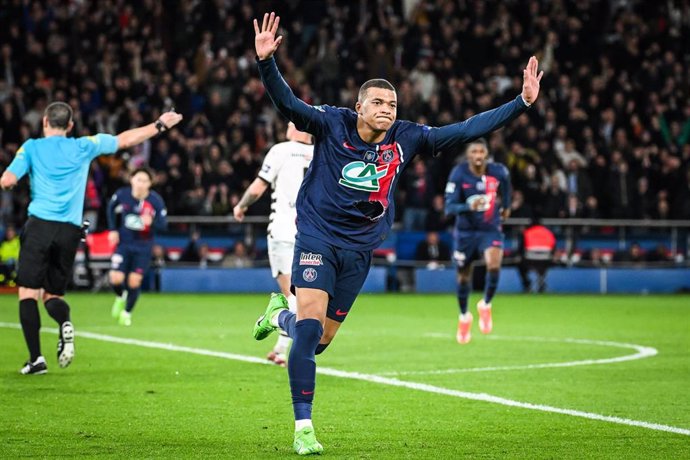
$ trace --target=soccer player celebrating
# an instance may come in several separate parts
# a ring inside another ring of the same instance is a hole
[[[64,102],[53,102],[45,109],[43,120],[44,139],[28,139],[19,149],[14,159],[0,179],[2,189],[11,189],[27,172],[30,178],[31,200],[28,209],[29,218],[22,231],[17,280],[19,287],[20,322],[31,359],[19,371],[26,375],[47,373],[47,364],[40,350],[40,318],[37,301],[43,289],[42,299],[48,313],[59,325],[58,360],[60,367],[67,367],[75,357],[74,328],[70,319],[70,308],[63,298],[70,279],[76,253],[82,233],[81,228],[86,185],[90,162],[98,156],[136,145],[172,127],[181,121],[182,115],[172,112],[163,113],[156,122],[123,132],[116,136],[104,134],[78,138],[68,138],[67,134],[73,127],[72,108]]]
[[[111,259],[110,282],[117,296],[111,310],[113,318],[118,319],[119,325],[131,326],[131,314],[138,298],[143,277],[148,269],[152,256],[154,231],[163,230],[167,224],[167,213],[163,200],[157,192],[151,190],[153,174],[145,168],[137,168],[130,176],[130,186],[118,189],[112,197],[108,205],[107,214],[109,232],[108,237],[111,243],[118,245]],[[121,217],[118,224],[117,215]]]
[[[396,119],[397,101],[395,89],[388,81],[381,79],[368,80],[360,88],[355,109],[308,105],[296,97],[282,78],[273,56],[283,38],[276,36],[280,18],[271,13],[265,14],[261,26],[254,20],[255,40],[259,71],[264,85],[276,108],[300,129],[315,135],[314,157],[302,184],[297,201],[297,233],[291,280],[296,291],[297,314],[288,311],[286,299],[281,295],[273,296],[265,312],[254,325],[254,337],[260,341],[279,328],[286,331],[293,340],[288,362],[288,371],[295,419],[294,450],[301,455],[319,453],[324,449],[316,439],[311,419],[316,374],[315,355],[324,351],[348,314],[368,274],[373,251],[386,237],[394,217],[393,195],[401,173],[417,153],[436,154],[477,138],[504,125],[524,113],[537,97],[542,74],[537,75],[537,59],[532,57],[523,72],[523,92],[511,102],[458,123],[436,128]]]
[[[501,221],[509,217],[510,209],[511,186],[508,169],[502,163],[488,163],[488,147],[483,138],[468,143],[467,152],[467,160],[457,165],[450,173],[445,192],[445,212],[449,215],[456,215],[454,233],[454,247],[453,258],[457,264],[458,278],[457,295],[460,309],[460,313],[456,338],[460,344],[467,344],[471,339],[472,314],[468,310],[467,302],[470,289],[473,260],[483,253],[487,271],[484,296],[477,305],[480,331],[484,334],[489,334],[492,329],[491,301],[497,289],[502,258],[504,238]],[[500,212],[497,200],[499,190],[501,195]]]
[[[289,122],[286,135],[288,141],[274,145],[267,153],[258,176],[247,189],[233,211],[236,220],[242,221],[248,208],[260,198],[270,185],[272,189],[272,202],[268,228],[268,252],[272,275],[277,281],[281,292],[286,298],[291,311],[296,313],[296,298],[290,291],[291,284],[290,280],[291,276],[296,231],[296,203],[299,189],[306,171],[313,157],[313,140],[310,134],[297,130],[294,124]],[[286,352],[292,340],[282,330],[276,344],[266,359],[284,367],[286,363]]]

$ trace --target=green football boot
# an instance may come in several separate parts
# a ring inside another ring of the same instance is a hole
[[[112,318],[119,319],[121,312],[125,310],[126,304],[126,297],[124,297],[116,296],[116,298],[112,306],[111,311]]]
[[[278,328],[271,324],[271,319],[282,310],[288,310],[288,305],[286,297],[281,293],[272,293],[269,303],[265,312],[256,322],[253,329],[253,335],[256,340],[262,340],[269,336],[273,332]]]
[[[313,427],[305,427],[300,430],[295,432],[294,437],[293,448],[298,455],[304,455],[319,454],[323,452],[323,447],[316,439],[314,429]]]

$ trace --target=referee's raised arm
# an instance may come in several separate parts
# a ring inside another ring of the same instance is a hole
[[[134,146],[170,129],[179,123],[183,119],[182,115],[173,110],[164,113],[159,117],[157,121],[138,128],[131,129],[123,132],[117,135],[118,149],[125,149]]]

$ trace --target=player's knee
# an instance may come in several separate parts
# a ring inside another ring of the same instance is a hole
[[[110,271],[109,276],[109,280],[111,284],[116,285],[122,284],[124,281],[124,273],[116,271]]]
[[[127,281],[127,285],[129,289],[137,289],[141,286],[142,282],[142,281],[141,277],[133,277],[129,276]]]
[[[330,345],[330,341],[329,343],[319,343],[316,348],[315,353],[315,355],[318,355],[324,352],[326,348]]]

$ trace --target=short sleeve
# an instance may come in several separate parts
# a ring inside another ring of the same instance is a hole
[[[80,137],[77,141],[81,149],[87,151],[92,159],[102,154],[114,154],[118,149],[118,141],[116,136],[101,133],[93,136]]]
[[[281,151],[280,144],[277,144],[269,150],[264,160],[258,175],[263,180],[270,184],[275,184],[276,179],[280,170],[284,163],[288,152]]]
[[[32,149],[31,146],[31,140],[27,140],[17,151],[15,157],[8,167],[7,170],[14,174],[19,180],[21,178],[29,171],[31,163],[30,153]]]

